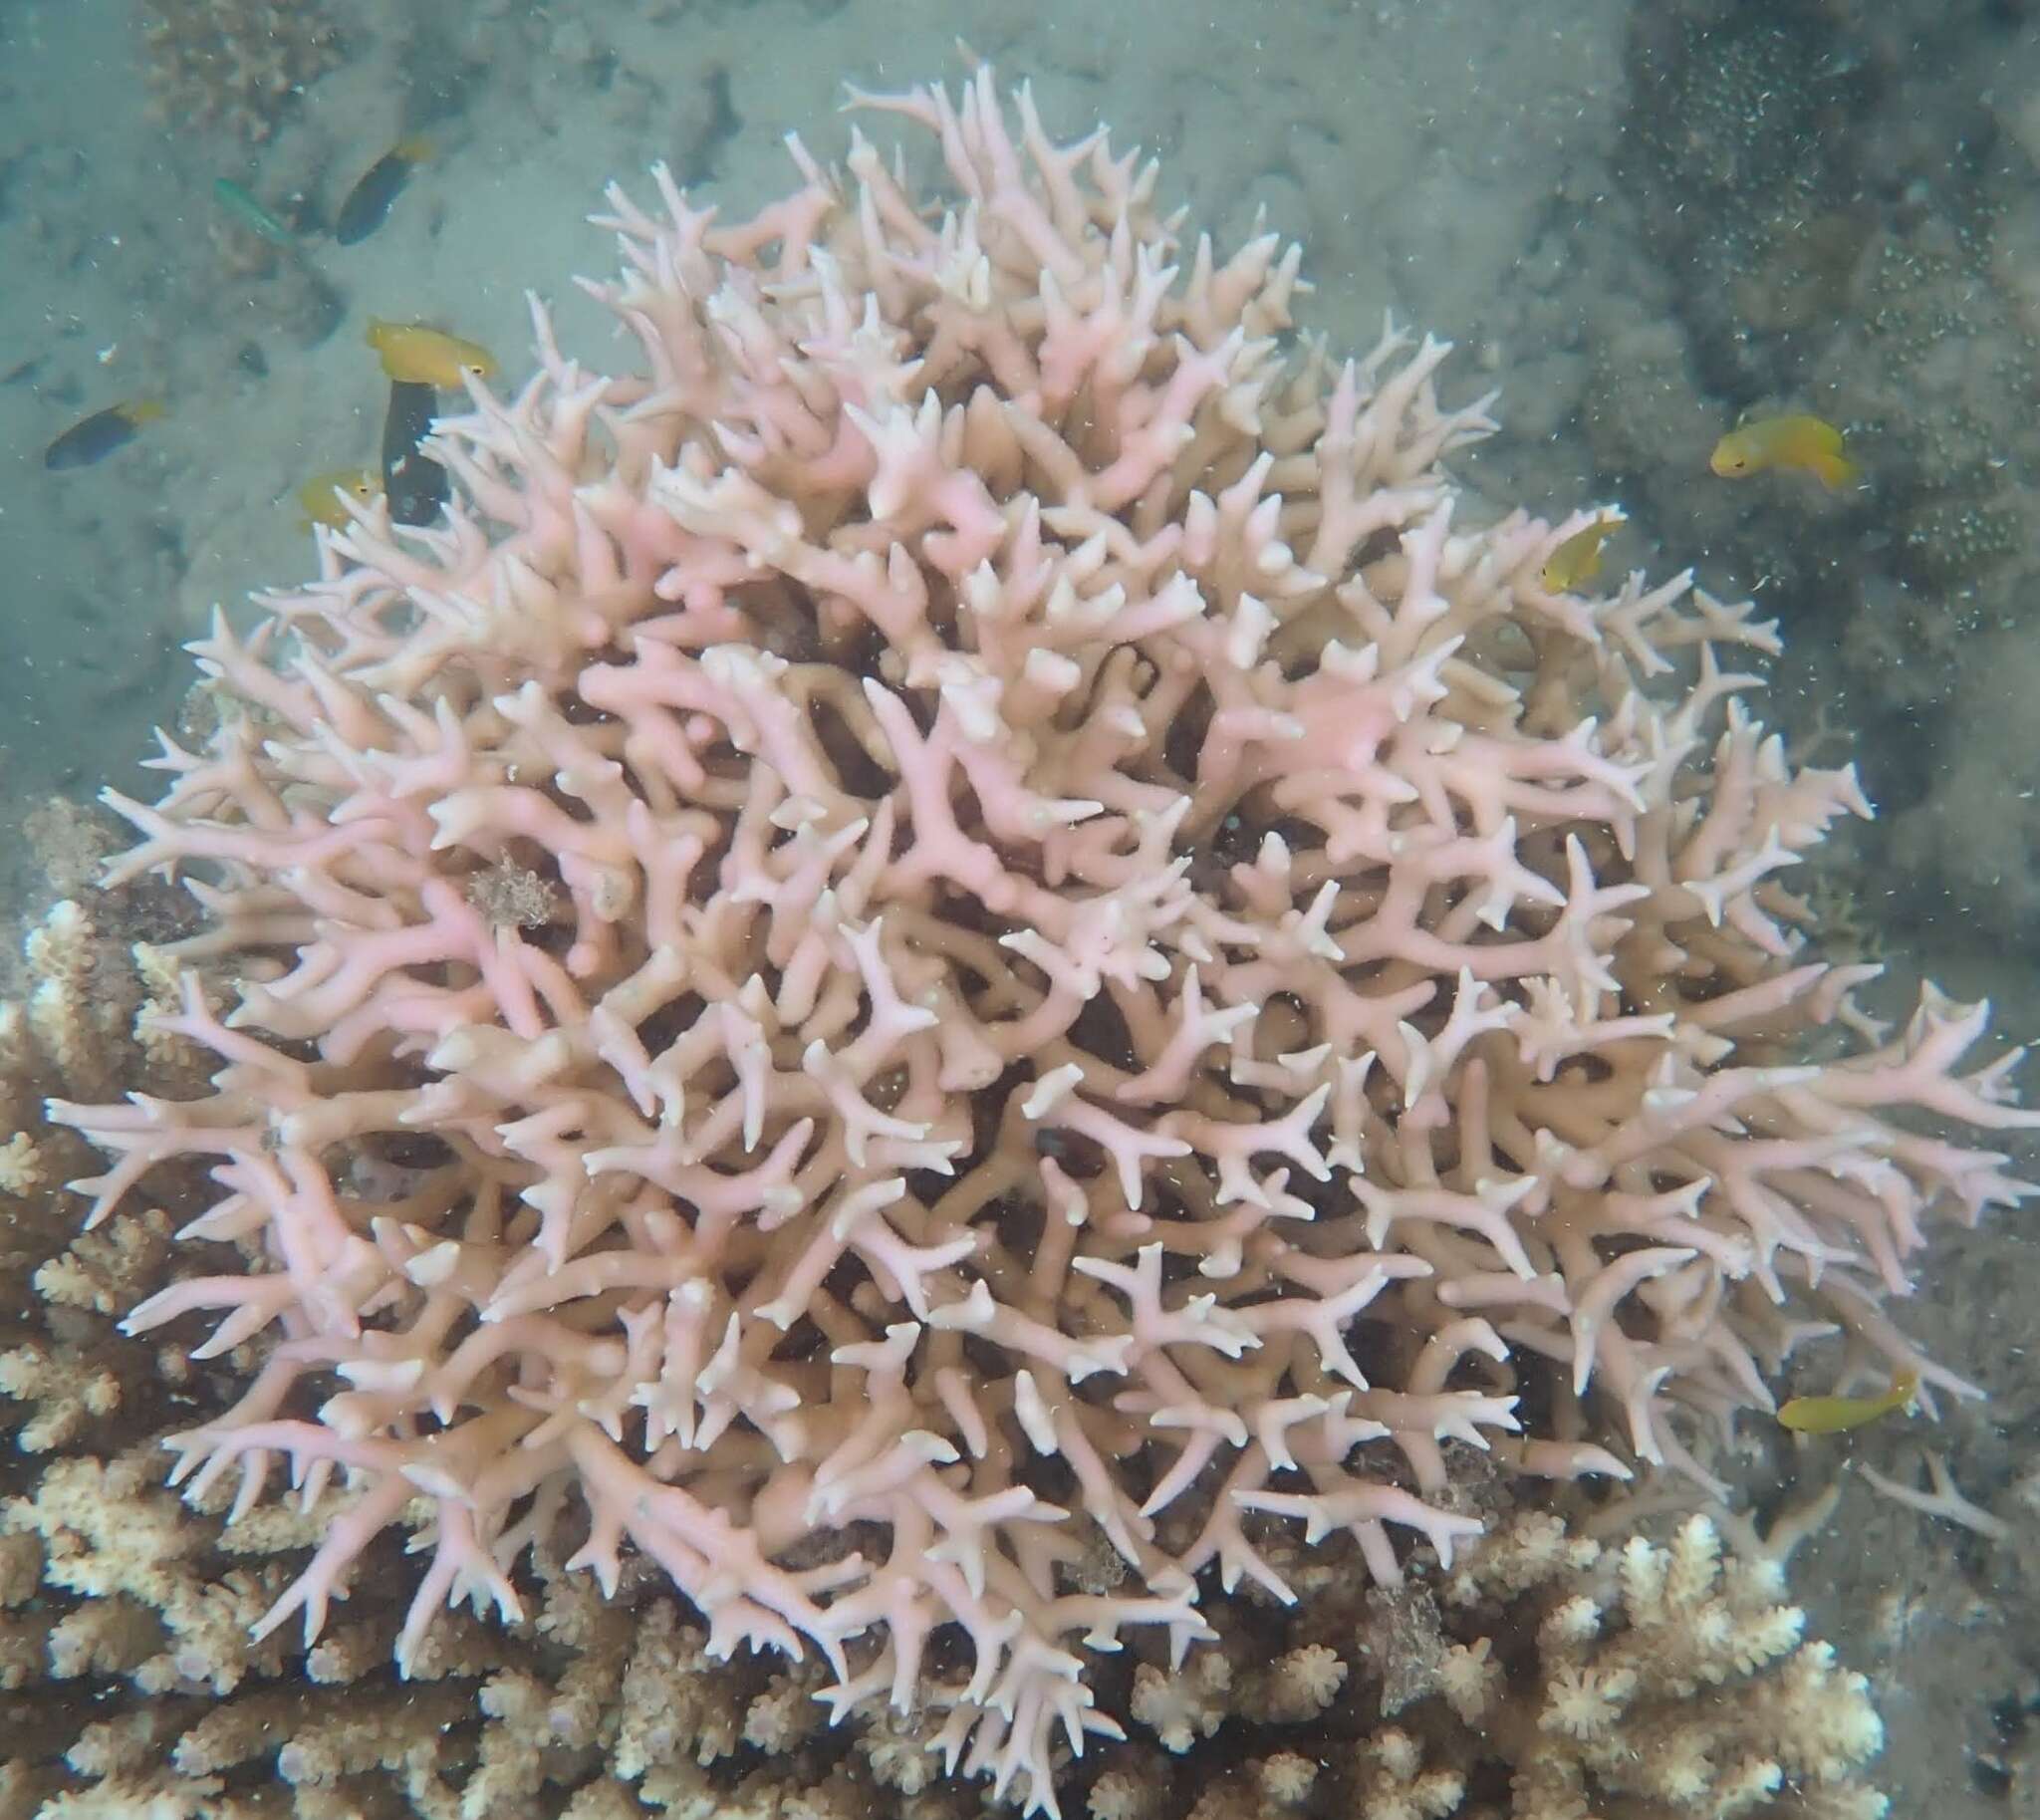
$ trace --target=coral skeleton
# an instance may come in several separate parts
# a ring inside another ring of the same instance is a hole
[[[1955,1127],[2018,1127],[2005,1058],[1971,1062],[1986,1013],[1926,991],[1902,1029],[1881,1029],[1852,1000],[1876,968],[1823,965],[1781,881],[1837,817],[1868,813],[1851,771],[1795,768],[1750,711],[1732,653],[1773,650],[1772,629],[1677,578],[1592,597],[1547,591],[1539,570],[1594,514],[1469,525],[1443,459],[1490,427],[1484,403],[1440,404],[1441,344],[1396,333],[1344,363],[1291,331],[1301,253],[1266,234],[1224,257],[1156,206],[1153,168],[1047,134],[1025,90],[1008,115],[982,73],[962,92],[860,99],[931,135],[944,185],[924,195],[859,132],[839,170],[790,140],[799,187],[749,220],[722,222],[657,171],[655,207],[611,192],[623,277],[585,286],[636,342],[638,372],[610,378],[565,357],[536,301],[537,372],[437,428],[458,498],[436,527],[396,529],[379,501],[321,537],[320,577],[196,647],[222,713],[203,748],[163,740],[161,801],[108,800],[139,833],[112,876],[183,879],[204,926],[147,956],[180,994],[143,1017],[155,1052],[203,1058],[204,1088],[51,1107],[111,1160],[79,1187],[100,1223],[155,1176],[206,1184],[179,1236],[226,1261],[144,1298],[125,1322],[247,1364],[239,1403],[173,1438],[175,1480],[255,1523],[282,1470],[323,1524],[248,1648],[295,1620],[316,1640],[379,1533],[412,1523],[422,1563],[395,1659],[418,1673],[446,1605],[524,1615],[532,1551],[563,1518],[599,1587],[650,1564],[699,1612],[708,1656],[778,1651],[810,1673],[827,1718],[898,1723],[945,1766],[1052,1814],[1063,1756],[1123,1735],[1088,1667],[1136,1642],[1179,1669],[1215,1635],[1206,1604],[1242,1584],[1291,1602],[1287,1543],[1336,1541],[1392,1589],[1419,1544],[1445,1565],[1482,1524],[1452,1494],[1452,1457],[1480,1449],[1523,1480],[1674,1468],[1711,1485],[1707,1454],[1797,1344],[1839,1330],[1949,1396],[1975,1395],[1889,1320],[1931,1214],[1968,1220],[2026,1190]],[[1550,1614],[1552,1735],[1585,1760],[1644,1685],[1586,1604]],[[1397,1812],[1444,1813],[1459,1787],[1385,1732],[1369,1775]],[[1677,1554],[1622,1561],[1632,1635],[1690,1595]],[[1470,1651],[1440,1671],[1469,1711],[1489,1679]],[[1337,1689],[1331,1663],[1297,1660],[1295,1700]],[[1793,1641],[1762,1626],[1724,1641],[1754,1663]],[[1171,1691],[1184,1738],[1201,1726],[1193,1679]],[[1304,1770],[1271,1762],[1267,1786],[1300,1800]],[[1666,1761],[1673,1782],[1740,1771]]]

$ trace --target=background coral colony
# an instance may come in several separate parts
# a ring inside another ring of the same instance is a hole
[[[1757,1528],[1738,1506],[1790,1388],[1796,1428],[1849,1430],[1872,1404],[1950,1412],[1979,1388],[1911,1339],[1903,1307],[1931,1231],[2018,1202],[2016,1053],[1970,1005],[1841,955],[1797,881],[1832,829],[1870,813],[1853,768],[1812,763],[1757,716],[1778,627],[1694,582],[1581,570],[1608,512],[1487,511],[1453,476],[1493,405],[1441,343],[1394,327],[1352,358],[1296,324],[1304,251],[1271,232],[1218,244],[1172,205],[1166,174],[1098,131],[1075,139],[980,65],[960,85],[859,97],[848,125],[789,139],[790,189],[755,210],[713,210],[662,167],[605,202],[622,273],[586,287],[622,332],[605,372],[565,353],[535,297],[530,370],[455,374],[423,455],[450,478],[444,513],[415,525],[367,487],[316,531],[318,574],[197,641],[198,688],[159,748],[155,800],[110,790],[127,842],[35,925],[6,1027],[6,1389],[20,1419],[0,1516],[0,1683],[19,1703],[0,1814],[965,1814],[991,1798],[1064,1814],[1881,1814],[1872,1686],[1809,1635],[1782,1561],[1834,1494]],[[1989,1541],[2006,1530],[1936,1470],[1887,1490]]]

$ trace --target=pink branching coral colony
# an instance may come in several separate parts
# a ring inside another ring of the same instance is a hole
[[[1260,237],[1223,263],[1154,210],[1152,168],[1047,138],[1024,92],[1011,126],[982,74],[965,91],[870,101],[931,131],[953,191],[933,208],[860,136],[839,173],[791,143],[802,186],[743,225],[720,225],[659,175],[660,216],[611,193],[625,276],[589,287],[642,349],[644,378],[598,378],[563,356],[537,307],[537,377],[440,428],[461,501],[427,533],[363,510],[245,645],[220,626],[199,649],[223,715],[203,753],[164,747],[171,786],[118,872],[178,871],[204,910],[172,1032],[217,1059],[204,1097],[55,1109],[116,1160],[87,1189],[101,1218],[159,1163],[202,1158],[220,1193],[186,1233],[239,1246],[245,1271],[181,1281],[131,1312],[131,1331],[207,1312],[206,1354],[273,1341],[232,1414],[175,1440],[179,1476],[237,1474],[245,1509],[280,1463],[336,1512],[321,1547],[265,1623],[319,1626],[369,1539],[404,1518],[429,1552],[398,1660],[449,1600],[518,1611],[518,1557],[555,1518],[584,1511],[579,1564],[613,1585],[628,1547],[656,1562],[704,1614],[713,1647],[820,1653],[835,1715],[910,1707],[949,1762],[1051,1812],[1057,1752],[1120,1728],[1093,1700],[1086,1661],[1149,1629],[1177,1662],[1210,1634],[1199,1600],[1247,1580],[1288,1599],[1270,1537],[1348,1535],[1378,1580],[1397,1580],[1399,1529],[1449,1555],[1480,1527],[1448,1482],[1452,1442],[1525,1476],[1628,1475],[1620,1453],[1707,1476],[1687,1441],[1771,1401],[1765,1380],[1798,1342],[1833,1330],[1962,1396],[1885,1317],[1931,1208],[1966,1218],[2024,1192],[1997,1157],[1924,1132],[1937,1120],[2012,1127],[2005,1060],[1960,1074],[1984,1015],[1928,992],[1896,1036],[1850,1004],[1871,969],[1802,959],[1804,914],[1777,880],[1861,795],[1850,771],[1797,769],[1745,709],[1720,650],[1773,647],[1772,629],[1676,580],[1591,599],[1544,589],[1539,565],[1585,518],[1461,527],[1440,458],[1491,426],[1434,400],[1441,346],[1390,335],[1357,364],[1285,341],[1299,252]],[[198,980],[236,983],[222,1019]]]

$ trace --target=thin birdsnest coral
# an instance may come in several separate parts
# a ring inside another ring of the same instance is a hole
[[[422,1497],[431,1553],[397,1651],[408,1667],[447,1600],[519,1612],[518,1558],[562,1509],[586,1512],[577,1564],[614,1585],[629,1554],[656,1563],[704,1614],[711,1648],[815,1653],[833,1714],[909,1707],[944,1758],[1052,1810],[1057,1753],[1121,1731],[1086,1680],[1090,1656],[1151,1631],[1176,1662],[1204,1638],[1210,1584],[1291,1595],[1270,1538],[1345,1533],[1381,1582],[1402,1573],[1392,1524],[1449,1556],[1479,1524],[1441,1499],[1455,1440],[1528,1475],[1627,1474],[1627,1457],[1703,1472],[1688,1416],[1726,1427],[1818,1315],[1961,1395],[1880,1312],[1933,1210],[1967,1218],[2023,1192],[1997,1157],[1915,1129],[1912,1115],[2011,1127],[2004,1063],[1960,1073],[1983,1017],[1928,993],[1902,1034],[1876,1031],[1848,998],[1870,969],[1804,964],[1777,876],[1862,798],[1849,771],[1793,770],[1716,659],[1772,633],[1676,580],[1590,599],[1544,589],[1539,567],[1585,519],[1462,527],[1441,458],[1488,422],[1433,395],[1444,348],[1391,334],[1362,362],[1286,350],[1298,253],[1263,237],[1223,262],[1154,211],[1152,170],[1047,137],[1023,93],[1016,135],[983,77],[966,93],[874,101],[933,134],[951,187],[933,212],[859,135],[840,174],[793,145],[802,187],[749,222],[720,226],[659,176],[660,214],[612,196],[627,274],[591,290],[637,338],[643,373],[604,379],[563,358],[538,310],[539,373],[508,402],[482,391],[434,445],[461,494],[443,525],[413,534],[368,507],[245,644],[221,625],[200,649],[223,718],[204,751],[165,746],[162,803],[113,802],[142,834],[117,871],[184,875],[208,920],[180,956],[238,977],[224,1018],[195,983],[156,1030],[217,1057],[209,1095],[54,1109],[115,1159],[86,1188],[101,1218],[158,1164],[203,1159],[218,1192],[185,1233],[238,1246],[247,1267],[177,1283],[131,1312],[132,1330],[206,1314],[205,1355],[266,1348],[239,1407],[177,1438],[178,1473],[254,1508],[280,1459],[315,1500],[350,1485],[311,1563],[262,1623],[320,1626],[366,1545]],[[478,902],[506,875],[534,886],[515,917]],[[1842,1034],[1840,1060],[1801,1061],[1802,1032]],[[1526,1376],[1558,1425],[1522,1433]]]

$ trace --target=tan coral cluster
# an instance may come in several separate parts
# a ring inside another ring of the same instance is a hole
[[[248,1627],[278,1586],[276,1558],[307,1545],[327,1516],[268,1510],[226,1532],[225,1543],[265,1559],[247,1566],[221,1554],[217,1523],[189,1516],[153,1484],[146,1448],[108,1461],[84,1455],[50,1464],[27,1494],[0,1501],[0,1690],[19,1695],[20,1723],[0,1760],[0,1820],[495,1820],[499,1816],[618,1820],[650,1812],[755,1820],[860,1820],[880,1810],[909,1820],[963,1820],[979,1803],[934,1773],[922,1739],[829,1729],[815,1670],[768,1660],[720,1664],[653,1575],[635,1572],[612,1600],[542,1547],[533,1558],[542,1590],[531,1619],[508,1632],[461,1618],[438,1626],[403,1684],[387,1662],[401,1609],[366,1586],[342,1623],[305,1657],[276,1638],[251,1644]]]
[[[24,1452],[37,1453],[68,1445],[94,1421],[120,1409],[128,1387],[147,1378],[163,1384],[181,1377],[170,1352],[114,1335],[108,1322],[162,1278],[174,1222],[157,1206],[139,1203],[95,1233],[79,1235],[62,1196],[48,1192],[85,1160],[71,1134],[50,1128],[41,1118],[41,1097],[51,1092],[102,1091],[122,1082],[164,1089],[188,1078],[174,1040],[136,1025],[141,1013],[165,1007],[178,971],[159,950],[116,932],[120,916],[86,897],[58,902],[26,935],[19,999],[0,1003],[0,1427]]]
[[[333,6],[320,0],[153,0],[140,11],[139,28],[152,107],[161,118],[188,125],[222,128],[251,142],[266,141],[291,99],[342,59]]]
[[[624,1820],[648,1812],[765,1820],[960,1820],[983,1809],[978,1793],[941,1775],[913,1721],[886,1714],[868,1727],[828,1725],[818,1669],[764,1658],[719,1664],[653,1573],[634,1572],[611,1600],[541,1547],[533,1559],[542,1591],[531,1618],[508,1632],[462,1617],[437,1626],[406,1687],[387,1668],[400,1610],[381,1572],[309,1657],[245,1631],[283,1571],[272,1558],[241,1566],[217,1555],[218,1530],[154,1489],[139,1451],[111,1461],[75,1457],[49,1466],[33,1493],[0,1505],[0,1687],[35,1692],[38,1756],[0,1763],[0,1820],[148,1816],[150,1820],[491,1819],[500,1814]],[[1861,1678],[1838,1671],[1825,1645],[1805,1643],[1774,1566],[1723,1562],[1712,1526],[1696,1518],[1663,1547],[1638,1537],[1613,1548],[1571,1535],[1555,1517],[1523,1514],[1411,1608],[1437,1626],[1426,1643],[1406,1612],[1392,1627],[1358,1585],[1264,1631],[1247,1613],[1179,1679],[1143,1664],[1130,1704],[1140,1728],[1104,1762],[1078,1765],[1073,1810],[1097,1820],[1427,1819],[1505,1811],[1516,1820],[1575,1820],[1620,1809],[1685,1820],[1876,1820],[1885,1803],[1859,1776],[1882,1737]],[[271,1508],[224,1533],[242,1551],[273,1557],[304,1546],[324,1519]],[[1394,1636],[1420,1686],[1386,1719],[1384,1697],[1411,1670],[1381,1646]]]
[[[1525,1512],[1494,1534],[1448,1577],[1396,1595],[1330,1592],[1292,1626],[1267,1627],[1235,1615],[1224,1644],[1172,1675],[1150,1662],[1136,1673],[1130,1709],[1152,1743],[1184,1760],[1172,1777],[1149,1748],[1114,1759],[1090,1786],[1089,1820],[1257,1820],[1278,1813],[1417,1820],[1508,1811],[1513,1820],[1578,1820],[1621,1811],[1674,1820],[1877,1820],[1887,1802],[1861,1775],[1884,1738],[1863,1678],[1838,1669],[1828,1645],[1807,1641],[1776,1562],[1725,1560],[1713,1524],[1694,1516],[1663,1545],[1639,1535],[1612,1547],[1572,1533],[1555,1515]]]
[[[1883,1745],[1883,1730],[1862,1676],[1837,1669],[1830,1646],[1803,1640],[1804,1613],[1785,1603],[1782,1570],[1770,1561],[1724,1560],[1718,1534],[1706,1517],[1694,1516],[1662,1547],[1637,1536],[1616,1550],[1568,1536],[1555,1518],[1526,1516],[1446,1583],[1446,1600],[1458,1612],[1508,1619],[1489,1636],[1453,1646],[1438,1675],[1438,1692],[1464,1723],[1493,1739],[1514,1765],[1515,1812],[1529,1820],[1559,1820],[1631,1801],[1696,1820],[1774,1813],[1875,1820],[1887,1804],[1858,1774]]]
[[[14,1135],[0,1144],[0,1191],[23,1195],[53,1179],[37,1163],[49,1135],[41,1126],[41,1100],[51,1093],[107,1092],[137,1084],[142,1066],[181,1068],[158,1085],[188,1085],[196,1054],[156,1023],[177,1006],[182,967],[159,946],[133,937],[140,924],[160,921],[148,908],[82,890],[57,901],[26,933],[14,981],[19,997],[0,1001],[0,1129]]]
[[[185,1516],[134,1455],[108,1462],[78,1457],[48,1468],[33,1493],[0,1506],[0,1688],[37,1691],[35,1753],[0,1765],[0,1815],[72,1820],[84,1815],[234,1820],[289,1814],[305,1820],[414,1813],[435,1820],[566,1812],[585,1820],[654,1811],[691,1812],[716,1799],[730,1815],[776,1813],[781,1798],[831,1774],[800,1749],[825,1723],[808,1674],[759,1664],[754,1673],[710,1663],[696,1631],[640,1577],[614,1603],[561,1571],[557,1554],[537,1557],[544,1593],[533,1621],[510,1636],[460,1621],[439,1628],[405,1687],[387,1671],[396,1611],[372,1599],[304,1660],[277,1640],[249,1643],[249,1625],[276,1589],[276,1565],[227,1566],[214,1554],[212,1527]],[[238,1537],[276,1552],[306,1543],[317,1520],[299,1518]],[[869,1811],[875,1790],[846,1775],[842,1801],[809,1801],[817,1820]],[[711,1778],[708,1767],[742,1755],[738,1772]]]

